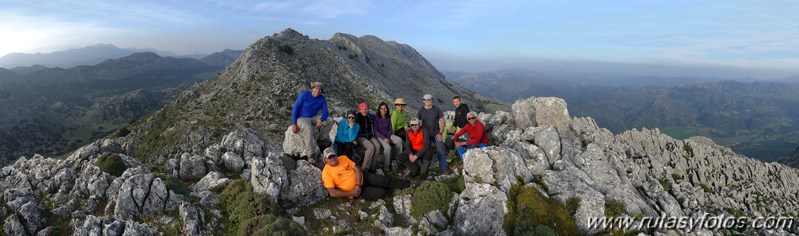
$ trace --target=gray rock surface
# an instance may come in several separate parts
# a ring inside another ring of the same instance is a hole
[[[488,184],[480,183],[466,183],[466,189],[460,194],[460,201],[454,218],[456,234],[463,235],[506,235],[502,226],[504,218],[507,213],[506,204],[507,198],[506,194],[496,187]]]
[[[233,151],[228,151],[221,157],[222,165],[226,170],[234,172],[241,172],[245,166],[245,162],[244,159]]]
[[[309,205],[317,202],[327,197],[327,191],[323,186],[321,179],[321,170],[304,160],[297,161],[296,169],[291,171],[289,178],[289,182],[286,186],[287,190],[282,193],[282,199],[302,205]]]
[[[288,175],[286,170],[283,166],[283,162],[279,156],[271,154],[264,158],[253,158],[250,165],[252,169],[250,181],[253,187],[253,191],[259,193],[264,193],[274,200],[278,200],[284,187],[289,183]]]
[[[507,192],[513,184],[516,184],[517,179],[521,179],[525,183],[531,181],[533,176],[530,170],[526,166],[526,164],[519,154],[513,150],[501,147],[489,147],[485,148],[470,150],[464,154],[464,178],[466,182],[473,183],[483,183],[492,185],[497,187],[504,192]]]
[[[213,191],[218,191],[223,189],[231,180],[227,178],[222,173],[218,172],[210,172],[205,176],[198,181],[198,182],[191,186],[191,190],[194,192]]]
[[[179,178],[187,180],[193,180],[201,178],[207,174],[207,170],[205,164],[204,157],[197,155],[191,155],[187,153],[181,154],[179,165]]]

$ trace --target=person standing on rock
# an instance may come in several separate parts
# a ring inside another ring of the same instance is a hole
[[[360,128],[357,137],[357,144],[365,149],[361,169],[368,172],[374,171],[376,163],[375,158],[376,154],[380,152],[381,145],[375,135],[374,131],[375,127],[374,122],[375,117],[374,114],[368,112],[368,104],[364,102],[358,105],[358,112],[356,115],[355,121],[359,124]]]
[[[310,90],[300,93],[292,108],[291,123],[290,130],[295,134],[301,131],[303,136],[306,149],[303,155],[312,163],[316,163],[316,154],[317,146],[315,138],[320,131],[325,135],[329,134],[332,127],[330,123],[328,115],[328,108],[325,96],[322,94],[324,85],[320,82],[312,82]]]
[[[339,124],[335,138],[334,145],[336,148],[337,153],[341,153],[349,156],[353,156],[353,148],[357,143],[356,139],[360,128],[359,124],[355,123],[355,118],[356,114],[355,111],[348,111],[346,115],[346,119],[341,121]]]
[[[405,143],[405,151],[398,156],[399,162],[405,166],[410,171],[406,173],[405,177],[414,177],[421,173],[423,176],[426,175],[430,164],[433,153],[430,147],[430,143],[431,139],[428,138],[427,131],[421,127],[421,121],[415,117],[410,120],[410,128],[407,133],[407,139]]]
[[[325,163],[321,175],[324,189],[325,187],[331,197],[344,197],[353,198],[357,197],[369,200],[373,200],[380,199],[385,197],[389,189],[406,188],[410,186],[410,181],[386,176],[362,172],[346,155],[337,156],[336,152],[331,148],[326,148],[323,153]]]
[[[482,148],[488,146],[488,140],[486,132],[485,127],[477,118],[477,114],[474,112],[468,112],[467,117],[468,123],[457,133],[455,134],[453,139],[455,143],[457,152],[463,162],[463,155],[466,151],[466,149],[475,148]],[[458,138],[465,133],[469,135],[469,140],[465,141],[459,141]]]
[[[456,133],[468,123],[467,120],[467,115],[470,111],[468,105],[461,102],[461,98],[459,96],[455,96],[454,98],[453,96],[453,104],[455,107],[455,112],[453,124],[453,128],[454,128],[453,132]],[[456,139],[453,140],[457,141]]]
[[[389,114],[389,109],[387,103],[381,103],[378,108],[378,113],[374,120],[375,134],[383,149],[383,158],[380,163],[383,167],[384,174],[391,170],[391,152],[392,144],[396,149],[396,153],[402,152],[402,140],[397,136],[392,134],[392,126]]]
[[[417,118],[421,120],[422,126],[426,131],[431,142],[435,144],[438,154],[437,158],[438,158],[440,167],[444,174],[449,174],[450,171],[445,158],[445,149],[442,137],[444,130],[444,118],[443,111],[439,108],[433,105],[433,97],[429,94],[424,94],[423,99],[424,107],[418,111]]]
[[[398,136],[402,140],[406,140],[406,131],[408,127],[406,120],[406,113],[404,109],[406,105],[403,98],[397,98],[394,102],[395,109],[391,112],[391,119],[392,131],[394,135]]]

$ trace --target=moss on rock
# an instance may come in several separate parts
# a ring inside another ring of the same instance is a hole
[[[94,165],[98,167],[103,171],[109,174],[117,177],[121,176],[128,167],[119,155],[111,153],[105,153],[95,160]]]
[[[433,182],[427,181],[418,186],[412,194],[411,209],[411,216],[417,219],[426,213],[439,209],[444,215],[448,215],[447,211],[451,197],[451,191],[447,184],[438,182]]]
[[[509,192],[509,199],[507,202],[508,213],[505,217],[505,221],[503,226],[508,235],[531,235],[530,232],[535,232],[535,235],[579,235],[580,233],[568,208],[558,203],[551,199],[545,197],[532,186],[514,185]]]
[[[286,218],[279,217],[269,214],[264,215],[259,215],[246,220],[239,225],[237,235],[239,236],[262,235],[306,235],[306,234],[302,226],[295,222]]]
[[[252,187],[247,181],[241,180],[235,180],[225,188],[220,196],[220,200],[225,209],[222,210],[225,217],[224,222],[228,227],[226,235],[231,235],[235,234],[242,235],[242,232],[247,233],[243,235],[305,235],[303,228],[297,224],[289,225],[294,222],[285,218],[285,211],[273,200],[264,194],[256,193],[252,191]]]

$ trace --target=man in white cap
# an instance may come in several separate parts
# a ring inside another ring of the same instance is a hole
[[[445,149],[442,138],[443,133],[445,126],[443,111],[439,108],[433,105],[433,97],[430,93],[423,96],[423,102],[424,106],[417,112],[417,118],[421,120],[422,126],[427,132],[430,142],[435,144],[440,167],[444,174],[449,174],[450,172],[445,156]]]
[[[410,181],[381,175],[366,173],[362,172],[356,165],[356,164],[345,155],[338,156],[332,148],[326,148],[323,153],[325,164],[321,174],[324,188],[326,188],[331,197],[344,197],[353,198],[357,197],[372,200],[380,199],[385,197],[389,189],[402,188],[406,188],[410,186]]]
[[[300,93],[292,108],[291,123],[290,129],[294,133],[303,132],[306,149],[303,155],[308,158],[309,162],[316,162],[315,156],[317,148],[316,145],[316,133],[320,128],[322,133],[326,135],[330,133],[331,127],[330,122],[325,122],[329,119],[328,114],[328,108],[326,98],[322,94],[323,90],[323,86],[321,82],[312,82],[310,90]]]

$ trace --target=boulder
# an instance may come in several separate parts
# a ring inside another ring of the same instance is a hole
[[[124,234],[123,232],[122,236],[135,236],[154,235],[158,235],[159,233],[158,228],[152,225],[145,223],[140,223],[133,221],[128,221],[125,225]]]
[[[532,97],[530,98],[517,100],[512,106],[513,116],[516,126],[522,129],[529,127],[544,125],[549,125],[555,127],[564,138],[574,139],[574,135],[569,128],[569,124],[571,120],[565,100],[555,97]]]
[[[506,235],[503,226],[504,218],[508,211],[506,207],[507,198],[506,194],[496,187],[485,183],[466,183],[466,189],[460,194],[460,201],[454,219],[454,226],[457,235]]]
[[[182,235],[194,236],[205,235],[202,229],[201,220],[201,211],[198,211],[195,207],[190,204],[186,202],[181,202],[179,209],[179,214],[183,223],[181,234]]]
[[[525,183],[531,182],[533,176],[531,172],[527,167],[525,162],[516,151],[502,147],[487,147],[485,148],[468,150],[464,155],[464,173],[463,171],[464,180],[468,183],[484,183],[496,186],[504,192],[508,191],[512,185],[517,183],[517,179],[521,179]]]
[[[289,179],[280,157],[271,153],[265,158],[253,158],[250,166],[252,167],[250,182],[253,187],[253,191],[257,193],[262,193],[267,195],[271,198],[276,201],[279,199],[281,192],[288,183],[289,185]]]
[[[240,128],[225,136],[222,141],[221,145],[227,148],[228,152],[233,152],[241,157],[247,158],[254,157],[263,157],[266,152],[266,145],[264,139],[255,130],[248,128]]]
[[[219,172],[210,172],[205,176],[198,181],[198,182],[191,186],[191,190],[194,192],[215,191],[223,189],[230,181],[230,179],[226,178],[225,175]]]
[[[22,206],[19,210],[20,217],[21,215],[23,221],[24,219],[26,229],[30,232],[37,232],[45,227],[46,222],[44,214],[44,210],[38,203],[34,202],[28,202]]]
[[[206,175],[207,172],[204,159],[202,156],[196,155],[191,155],[187,153],[181,154],[179,169],[179,178],[186,180],[194,180],[199,179]]]
[[[552,126],[546,125],[541,125],[543,126],[536,127],[532,129],[528,129],[524,132],[534,137],[534,144],[542,149],[546,155],[550,165],[554,165],[555,162],[561,159],[561,140],[556,129]]]
[[[244,169],[245,164],[244,160],[237,154],[235,152],[229,151],[223,155],[221,159],[222,163],[222,165],[226,170],[236,172],[240,172]]]
[[[328,194],[321,180],[321,170],[304,160],[297,161],[297,166],[295,170],[292,170],[289,176],[289,184],[286,185],[287,189],[282,196],[282,199],[306,206],[317,202],[327,197]]]
[[[138,174],[132,176],[124,181],[120,187],[116,200],[116,205],[114,209],[114,216],[123,219],[134,219],[140,217],[147,217],[156,215],[167,209],[170,194],[167,190],[165,185],[160,178],[156,178],[151,174]]]
[[[12,214],[4,220],[3,229],[5,233],[5,235],[27,235],[25,227],[17,217],[16,215]]]
[[[305,147],[306,147],[304,135],[306,135],[303,132],[293,133],[290,127],[285,131],[285,137],[283,143],[283,152],[287,155],[298,157],[305,155]],[[322,153],[316,147],[315,153]]]

